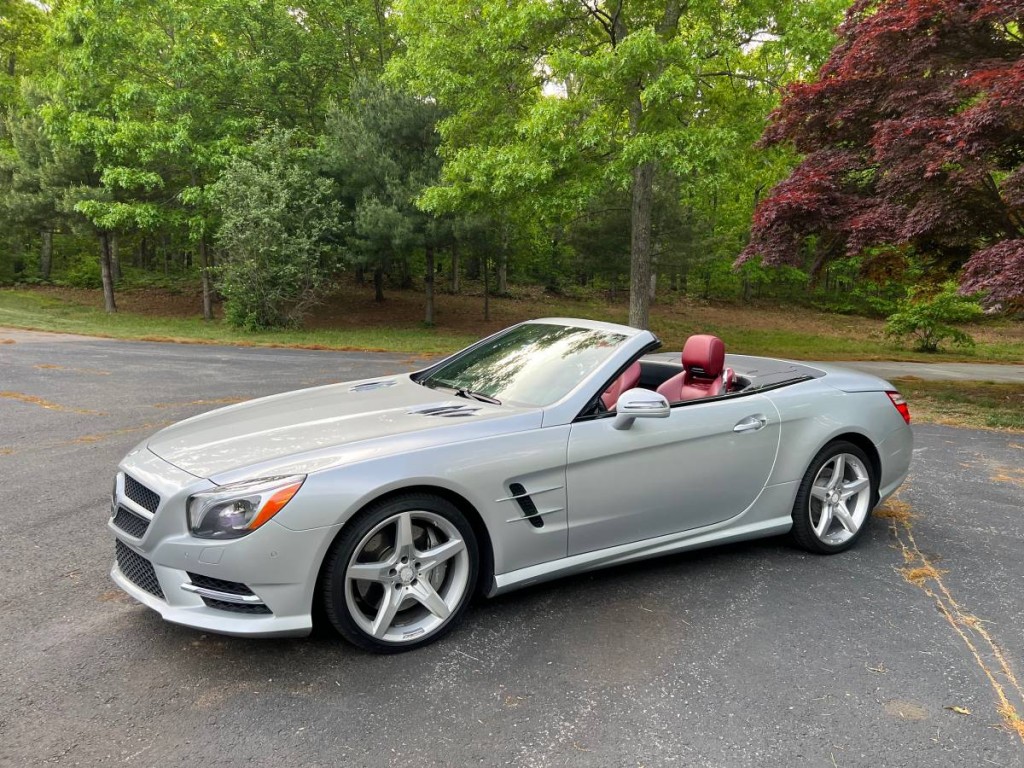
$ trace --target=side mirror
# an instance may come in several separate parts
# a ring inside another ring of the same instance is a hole
[[[668,418],[671,412],[669,402],[663,395],[641,388],[635,388],[621,394],[616,403],[616,412],[612,428],[619,430],[626,430],[631,428],[636,418]]]

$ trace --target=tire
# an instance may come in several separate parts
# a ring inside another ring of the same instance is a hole
[[[412,650],[434,642],[452,630],[465,611],[475,591],[479,566],[479,553],[472,527],[458,508],[449,501],[431,494],[411,493],[383,501],[362,511],[344,528],[326,558],[323,579],[323,609],[331,625],[348,641],[365,650],[387,654]]]
[[[850,442],[839,440],[827,445],[815,456],[801,481],[792,510],[793,526],[790,536],[799,547],[816,554],[835,554],[851,548],[863,534],[877,499],[877,482],[870,460],[862,449]],[[837,467],[842,471],[842,477],[837,476]]]

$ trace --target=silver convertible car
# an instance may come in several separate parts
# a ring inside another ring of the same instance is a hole
[[[843,552],[861,536],[873,507],[895,491],[907,475],[913,449],[908,409],[899,393],[884,380],[838,368],[726,353],[721,339],[707,335],[692,336],[680,353],[654,354],[660,343],[651,332],[614,324],[559,318],[526,322],[497,333],[422,371],[306,389],[245,402],[182,421],[157,433],[126,455],[116,476],[109,527],[117,539],[113,579],[122,589],[172,622],[207,631],[243,636],[303,635],[318,617],[363,649],[392,653],[431,643],[453,628],[475,594],[490,596],[568,574],[721,543],[789,533],[798,546],[823,554]]]

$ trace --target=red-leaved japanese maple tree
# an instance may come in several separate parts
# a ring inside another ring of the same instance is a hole
[[[751,241],[738,261],[761,256],[765,264],[802,266],[808,241],[815,243],[815,271],[832,258],[859,254],[871,246],[911,247],[952,271],[963,266],[962,289],[988,291],[991,300],[1024,304],[1024,0],[856,0],[838,31],[839,41],[815,81],[790,86],[761,140],[766,144],[790,142],[805,157],[795,170],[760,204],[755,214]]]

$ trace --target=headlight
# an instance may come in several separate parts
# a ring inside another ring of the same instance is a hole
[[[285,477],[266,478],[223,486],[215,490],[198,493],[189,497],[187,504],[188,523],[192,533],[197,537],[222,539],[242,537],[263,525],[285,506],[300,488],[305,479],[305,474]]]

